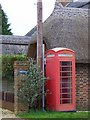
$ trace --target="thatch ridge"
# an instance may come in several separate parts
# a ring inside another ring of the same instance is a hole
[[[11,44],[24,45],[28,45],[30,41],[30,38],[32,37],[27,36],[23,36],[9,35],[0,35],[0,44]]]

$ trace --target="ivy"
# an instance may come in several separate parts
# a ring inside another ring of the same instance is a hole
[[[4,78],[8,80],[14,80],[14,61],[22,61],[27,59],[26,55],[2,55],[2,57],[0,57],[0,62],[2,59],[2,78]]]

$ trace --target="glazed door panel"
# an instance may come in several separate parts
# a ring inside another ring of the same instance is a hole
[[[61,109],[63,109],[69,106],[70,108],[70,105],[72,109],[73,100],[73,96],[72,93],[73,95],[72,88],[73,90],[72,85],[73,80],[72,75],[72,61],[60,61],[60,103]]]

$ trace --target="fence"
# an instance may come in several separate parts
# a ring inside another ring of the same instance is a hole
[[[14,111],[14,93],[9,92],[5,92],[3,91],[1,92],[0,93],[0,101],[2,101],[2,106],[0,106],[0,107],[11,110],[12,111]]]

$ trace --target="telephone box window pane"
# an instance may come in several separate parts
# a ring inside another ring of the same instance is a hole
[[[69,83],[63,83],[62,82],[61,87],[71,87],[71,84]]]
[[[61,72],[61,76],[71,76],[71,72]]]
[[[62,104],[67,104],[71,102],[71,100],[69,99],[63,99],[62,102]]]
[[[62,78],[61,81],[63,83],[71,82],[71,78]]]
[[[72,62],[70,61],[62,61],[61,64],[63,66],[68,66],[72,65]]]
[[[69,94],[62,94],[61,97],[64,98],[71,98],[71,95]]]
[[[71,90],[67,88],[62,88],[61,92],[62,90],[62,93],[70,93]]]
[[[61,71],[72,71],[72,67],[61,67]]]

